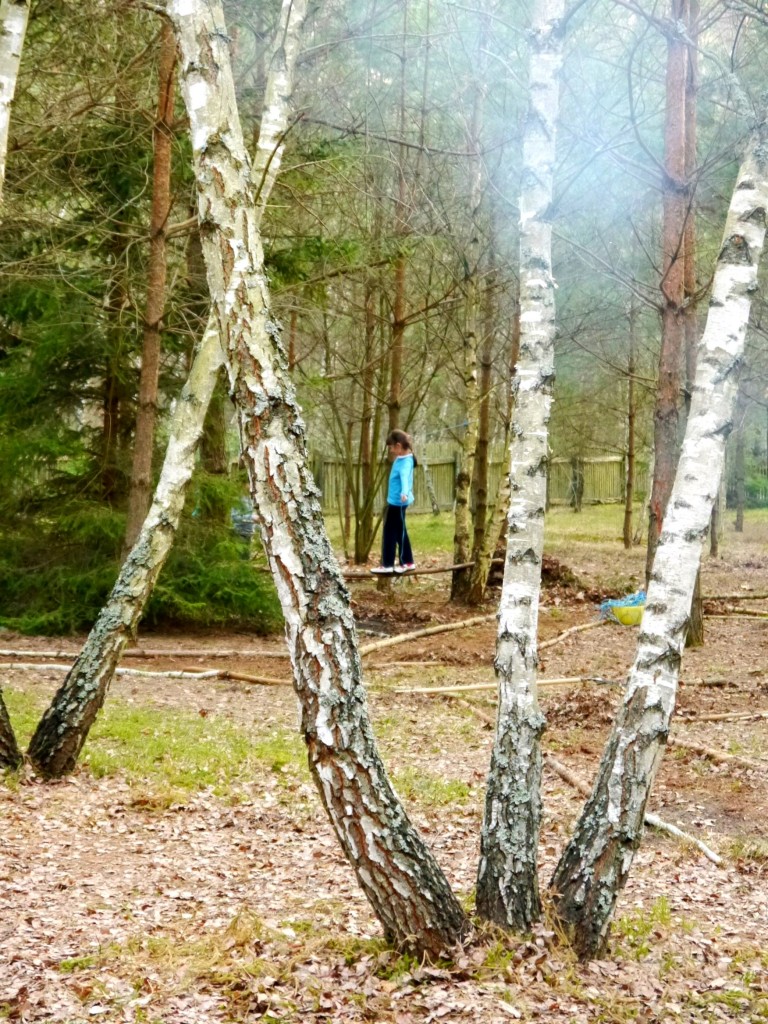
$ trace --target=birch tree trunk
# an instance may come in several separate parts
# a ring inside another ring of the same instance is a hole
[[[18,767],[22,764],[23,758],[18,746],[15,735],[3,698],[0,688],[0,770],[9,768],[13,769]]]
[[[721,251],[717,262],[706,328],[700,346],[693,398],[678,469],[652,571],[636,656],[621,707],[603,755],[594,788],[551,882],[558,915],[572,931],[574,944],[581,958],[591,957],[603,949],[618,894],[626,879],[640,839],[646,804],[669,730],[691,602],[702,550],[723,467],[725,439],[731,428],[738,367],[742,357],[752,295],[757,289],[757,271],[764,240],[768,202],[768,124],[764,120],[753,135],[731,202]]]
[[[148,511],[151,499],[153,453],[158,400],[158,384],[161,344],[161,323],[165,307],[167,270],[166,231],[171,205],[170,193],[172,134],[176,48],[171,25],[165,25],[161,34],[158,75],[158,105],[153,134],[153,156],[152,203],[150,222],[150,245],[138,404],[124,548],[125,555],[130,551]]]
[[[29,0],[1,0],[0,5],[0,203],[2,202],[5,173],[11,109],[16,87],[21,56],[28,23],[30,6]]]
[[[29,745],[29,755],[38,771],[54,778],[73,770],[89,730],[104,701],[122,651],[136,629],[175,539],[207,412],[223,360],[218,321],[213,315],[204,333],[173,418],[168,448],[153,502],[136,541],[124,563],[112,591],[78,657],[39,724]],[[275,111],[278,100],[283,103],[283,125],[287,120],[293,76],[284,77],[281,62],[276,62],[280,72],[266,81],[265,108],[273,111],[265,121],[268,138],[279,137]],[[301,32],[306,13],[304,0],[285,1],[278,30],[278,40],[294,62],[299,45],[288,41]],[[253,168],[254,180],[261,181],[260,204],[253,212],[255,223],[259,222],[266,202],[265,184],[269,179],[268,168],[275,163],[268,145],[260,136]]]
[[[226,350],[232,389],[238,411],[243,456],[249,473],[257,520],[281,601],[311,773],[341,844],[390,940],[433,954],[458,941],[468,924],[438,865],[409,821],[384,771],[370,727],[350,600],[326,534],[316,488],[308,467],[304,431],[276,322],[272,318],[247,153],[242,140],[221,5],[215,0],[171,0],[168,11],[176,27],[182,58],[182,89],[189,116],[203,243],[210,289]]]
[[[520,351],[517,363],[517,383],[510,455],[510,499],[506,561],[499,609],[495,667],[499,684],[496,736],[488,778],[477,886],[477,905],[480,915],[518,930],[527,930],[540,913],[537,873],[537,851],[541,812],[541,761],[540,738],[545,724],[537,700],[537,626],[543,545],[548,455],[548,429],[554,377],[554,284],[551,261],[551,223],[547,215],[552,199],[564,11],[564,0],[539,0],[534,9],[529,78],[530,105],[524,131],[520,226]]]

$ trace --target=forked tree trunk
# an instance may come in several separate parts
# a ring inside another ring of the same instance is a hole
[[[165,307],[167,266],[165,234],[171,205],[170,197],[172,133],[176,52],[175,39],[170,25],[164,25],[161,35],[158,74],[158,105],[153,134],[153,153],[152,204],[150,222],[150,245],[138,404],[124,548],[124,554],[128,553],[137,537],[151,501],[152,465],[158,397],[158,383],[161,347],[161,323]]]
[[[3,698],[0,688],[0,769],[15,769],[22,764],[23,758],[18,746],[15,735]]]
[[[524,131],[520,226],[520,351],[517,363],[517,385],[510,455],[510,499],[506,561],[499,610],[495,667],[500,687],[496,734],[488,778],[477,885],[477,909],[482,916],[518,930],[527,930],[540,914],[537,872],[537,854],[541,812],[541,736],[545,723],[537,701],[537,627],[543,548],[548,453],[548,427],[554,377],[554,284],[551,259],[551,222],[547,214],[552,200],[556,121],[559,103],[559,72],[561,67],[564,0],[539,0],[534,9],[529,78],[530,105]]]
[[[308,468],[304,432],[277,327],[271,312],[260,237],[253,215],[254,198],[237,110],[223,12],[217,0],[171,0],[168,11],[176,27],[182,56],[182,88],[189,116],[201,222],[207,226],[203,239],[210,291],[218,317],[240,424],[242,453],[249,473],[256,514],[286,620],[286,631],[311,771],[338,838],[390,940],[433,954],[458,941],[466,927],[466,918],[437,864],[409,821],[384,771],[369,723],[354,624],[348,595],[326,534],[317,491]]]
[[[104,700],[123,649],[137,627],[174,540],[195,463],[195,458],[207,411],[223,359],[217,320],[212,317],[205,331],[172,420],[169,443],[154,500],[137,539],[121,569],[117,581],[80,654],[34,732],[28,753],[39,772],[54,778],[73,770],[90,728]],[[285,44],[288,37],[301,31],[307,8],[301,0],[285,0],[278,30],[278,40],[295,58],[296,49]],[[287,119],[292,79],[270,78],[267,83],[265,106],[273,105],[276,94],[282,98]],[[264,182],[269,180],[270,151],[259,142],[254,163],[254,179]],[[266,197],[262,183],[261,206],[253,209],[254,225],[259,223]]]
[[[16,87],[21,56],[29,18],[30,0],[1,0],[0,5],[0,203],[2,199],[4,184],[11,109]]]
[[[583,959],[599,953],[604,946],[618,894],[625,881],[641,837],[645,807],[669,730],[693,591],[709,522],[723,467],[725,439],[732,425],[737,369],[742,358],[752,295],[757,290],[757,271],[764,240],[768,197],[768,124],[764,121],[754,134],[733,195],[715,273],[706,328],[700,346],[693,399],[677,473],[653,567],[635,660],[623,702],[602,758],[594,788],[551,882],[558,915],[572,931],[575,948]]]

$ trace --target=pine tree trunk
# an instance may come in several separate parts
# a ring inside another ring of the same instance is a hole
[[[633,529],[632,529],[636,456],[635,435],[636,431],[635,366],[635,331],[636,311],[633,302],[629,310],[629,346],[627,376],[628,381],[627,398],[627,443],[625,493],[625,504],[623,526],[623,541],[625,549],[630,550],[633,545]]]
[[[716,266],[707,325],[701,343],[692,405],[674,487],[665,518],[664,534],[657,549],[634,664],[628,680],[626,694],[602,758],[594,788],[551,882],[558,915],[572,932],[575,947],[582,958],[594,956],[603,949],[618,894],[625,881],[640,840],[646,804],[669,731],[689,613],[701,555],[723,467],[725,440],[732,423],[737,370],[742,356],[752,296],[756,288],[768,206],[768,123],[762,122],[753,137],[731,201],[722,247]]]
[[[541,811],[541,735],[545,724],[537,700],[537,627],[543,548],[548,456],[548,427],[554,377],[555,309],[551,254],[552,226],[548,214],[552,198],[564,10],[564,0],[541,0],[535,5],[530,57],[529,108],[524,131],[521,203],[520,266],[520,351],[517,363],[517,385],[510,455],[510,500],[506,559],[499,611],[495,666],[499,685],[496,735],[488,777],[477,886],[477,908],[481,916],[518,930],[527,930],[540,914],[537,872],[537,853]]]
[[[123,649],[137,627],[174,541],[207,412],[223,360],[218,324],[213,316],[205,331],[172,420],[169,443],[154,499],[137,539],[121,569],[117,581],[80,654],[37,727],[30,743],[29,755],[39,772],[55,778],[73,770],[90,728],[103,703]],[[278,42],[301,30],[306,8],[295,0],[282,8],[289,21],[278,24]],[[258,146],[255,167],[265,169],[269,159],[265,147]],[[283,101],[286,119],[291,92],[283,79]],[[276,95],[276,84],[268,81],[265,105]],[[258,221],[264,205],[252,208],[252,216]],[[286,52],[296,53],[296,48],[286,47]],[[266,202],[263,184],[260,198]]]
[[[23,762],[23,758],[18,746],[15,735],[2,695],[2,689],[0,689],[0,770],[18,768]]]
[[[152,205],[150,221],[150,244],[137,416],[124,548],[124,556],[128,553],[136,539],[150,505],[152,489],[152,464],[158,397],[158,384],[161,344],[161,325],[166,299],[167,262],[165,233],[171,208],[170,185],[176,49],[172,26],[164,24],[161,35],[158,74],[158,105],[153,134],[153,154]]]
[[[308,467],[304,431],[277,326],[272,317],[261,244],[253,213],[254,199],[237,111],[222,9],[217,0],[171,0],[168,11],[176,27],[182,58],[182,89],[189,116],[201,222],[207,226],[203,241],[210,288],[228,358],[228,369],[240,424],[241,446],[249,475],[256,514],[286,620],[286,631],[312,775],[340,842],[390,940],[433,954],[458,941],[467,926],[465,916],[440,870],[407,817],[384,772],[369,723],[355,631],[348,594],[325,531],[318,495]]]
[[[662,267],[662,332],[657,393],[654,415],[654,470],[649,510],[649,523],[646,562],[646,580],[650,579],[651,568],[675,474],[679,454],[681,373],[685,349],[684,279],[685,264],[683,246],[688,204],[688,191],[685,173],[685,109],[687,66],[687,46],[679,26],[687,24],[688,0],[671,0],[666,76],[665,144],[665,166],[663,186]]]
[[[29,18],[30,4],[29,0],[1,0],[0,5],[0,202],[2,202],[6,165],[11,109],[16,87],[20,62]]]

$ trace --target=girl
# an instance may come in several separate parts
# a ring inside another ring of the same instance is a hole
[[[403,573],[416,569],[405,522],[406,508],[414,502],[413,487],[413,477],[416,460],[412,450],[411,438],[404,431],[395,429],[389,433],[386,443],[390,456],[393,460],[389,481],[386,507],[383,528],[381,565],[370,570],[375,574]],[[395,556],[399,548],[399,564],[395,566]]]

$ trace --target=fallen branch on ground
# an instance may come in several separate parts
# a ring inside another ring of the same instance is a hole
[[[665,821],[654,814],[646,813],[644,819],[646,824],[695,845],[715,866],[722,866],[723,859],[699,839],[685,832],[678,827]],[[560,777],[583,795],[587,796],[591,795],[591,788],[564,765],[549,754],[544,754],[545,763]]]
[[[204,670],[196,672],[186,670],[152,671],[120,667],[116,669],[116,675],[155,678],[191,679],[195,680],[214,679],[242,681],[261,685],[274,686],[291,685],[290,680],[267,677],[262,677],[224,670]],[[14,662],[3,664],[3,668],[15,670],[56,671],[70,671],[68,666],[56,663],[47,664]]]
[[[228,650],[205,650],[171,649],[167,650],[155,649],[129,648],[122,653],[121,658],[138,658],[142,659],[163,658],[209,658],[213,659],[228,658],[256,659],[289,658],[288,651],[249,651],[232,649]],[[40,651],[30,650],[0,649],[0,657],[69,659],[73,660],[80,654],[80,648],[74,651],[61,649]]]
[[[466,691],[493,690],[497,688],[497,681],[485,683],[465,684],[455,686],[437,687],[398,688],[395,692],[403,694],[418,694],[435,695],[456,693]],[[537,687],[541,687],[592,682],[604,685],[619,685],[622,681],[607,679],[595,676],[578,676],[576,677],[563,677],[538,680]]]
[[[768,718],[768,712],[732,712],[728,713],[699,714],[691,715],[681,715],[676,719],[680,723],[689,723],[728,721],[743,721],[756,720]]]
[[[362,646],[359,652],[361,656],[366,655],[375,651],[416,639],[483,624],[496,620],[496,612],[486,615],[473,617],[462,621],[442,624],[394,636]]]
[[[695,743],[682,740],[676,737],[669,737],[667,741],[668,745],[676,746],[682,749],[687,749],[706,757],[717,763],[737,763],[755,769],[768,769],[768,763],[763,763]]]
[[[539,643],[538,648],[539,651],[549,648],[561,642],[571,635],[580,632],[608,625],[608,620],[598,620],[574,626],[567,629],[553,638]]]
[[[733,594],[707,596],[703,597],[703,602],[745,601],[760,600],[764,600],[768,599],[768,593],[739,593]]]

